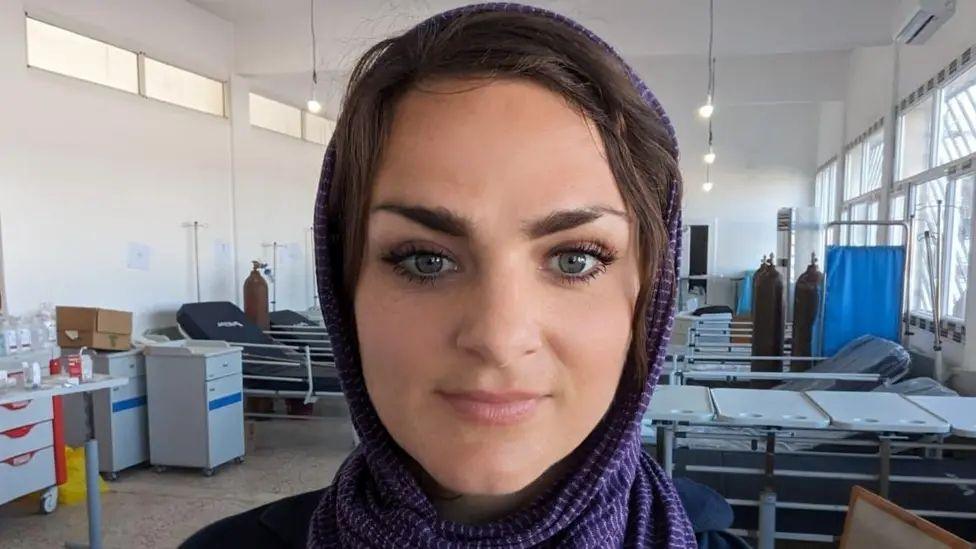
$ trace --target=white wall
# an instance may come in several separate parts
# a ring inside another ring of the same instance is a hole
[[[89,305],[133,310],[136,333],[148,327],[173,324],[178,305],[195,299],[191,230],[180,225],[195,220],[207,224],[200,232],[201,297],[205,300],[236,300],[245,271],[235,273],[235,263],[260,256],[262,240],[297,241],[300,258],[305,228],[309,223],[323,147],[247,127],[246,104],[234,103],[230,119],[208,115],[24,66],[24,10],[42,19],[225,81],[233,72],[233,29],[229,23],[186,3],[149,0],[34,0],[0,4],[0,102],[4,107],[0,138],[0,199],[7,305],[12,315],[26,314],[44,300],[67,305]],[[304,271],[284,265],[281,306],[307,308]],[[151,251],[149,271],[127,269],[125,253],[130,242],[146,245]]]
[[[820,166],[833,157],[838,156],[842,148],[845,135],[844,121],[845,105],[843,101],[824,101],[820,105],[817,152],[817,165]]]

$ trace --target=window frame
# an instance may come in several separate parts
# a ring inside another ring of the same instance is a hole
[[[152,96],[147,95],[145,83],[145,65],[146,53],[122,46],[116,43],[75,30],[67,26],[55,23],[25,12],[24,17],[25,32],[24,36],[25,52],[24,62],[29,69],[34,70],[141,97],[145,99],[177,107],[198,113],[225,119],[230,119],[229,100],[229,81],[218,78],[198,71],[191,70],[154,55],[147,55],[152,61],[219,83],[221,87],[222,114],[217,114]],[[134,56],[136,73],[135,89],[120,88],[106,83],[88,79],[30,63],[29,51],[30,47],[27,30],[30,20],[48,26],[94,41],[125,52]]]

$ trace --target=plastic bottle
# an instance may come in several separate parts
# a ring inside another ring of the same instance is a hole
[[[30,321],[28,317],[21,318],[15,318],[15,322],[18,338],[18,352],[23,353],[30,353],[32,350],[32,333]]]
[[[19,337],[12,323],[10,318],[0,315],[0,334],[2,334],[3,343],[2,350],[4,356],[12,356],[17,352],[19,343]]]
[[[49,349],[47,330],[45,326],[43,325],[40,311],[30,317],[30,328],[32,339],[33,348],[36,350],[44,350]]]
[[[5,324],[6,320],[4,316],[0,314],[0,357],[4,357],[8,355],[6,341],[6,333]]]
[[[46,348],[53,348],[57,346],[56,310],[52,303],[46,302],[41,304],[39,315],[38,315],[41,323],[47,331],[46,340]]]

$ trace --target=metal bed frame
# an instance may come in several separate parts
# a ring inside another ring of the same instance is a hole
[[[242,360],[244,364],[283,366],[293,367],[302,371],[297,376],[272,376],[244,374],[243,379],[283,382],[295,384],[295,390],[244,388],[243,392],[250,396],[290,398],[302,398],[304,404],[313,404],[321,397],[345,398],[341,391],[324,391],[315,389],[313,367],[326,367],[334,369],[335,365],[332,359],[332,346],[327,337],[327,332],[324,326],[295,326],[277,327],[263,332],[279,343],[275,344],[258,344],[235,342],[227,342],[231,345],[242,348]],[[253,353],[248,353],[248,349],[279,349],[295,359],[275,359]],[[315,416],[304,416],[284,414],[246,412],[244,416],[253,417],[299,419],[320,419]],[[298,336],[297,338],[285,339],[279,336]],[[319,339],[308,337],[317,335]]]

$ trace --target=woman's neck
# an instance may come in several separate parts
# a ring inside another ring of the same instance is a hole
[[[513,493],[497,495],[479,495],[454,493],[441,486],[425,472],[420,471],[421,487],[427,493],[439,515],[442,519],[463,524],[479,524],[497,520],[529,505],[556,482],[562,469],[561,464],[556,464],[523,489]]]

